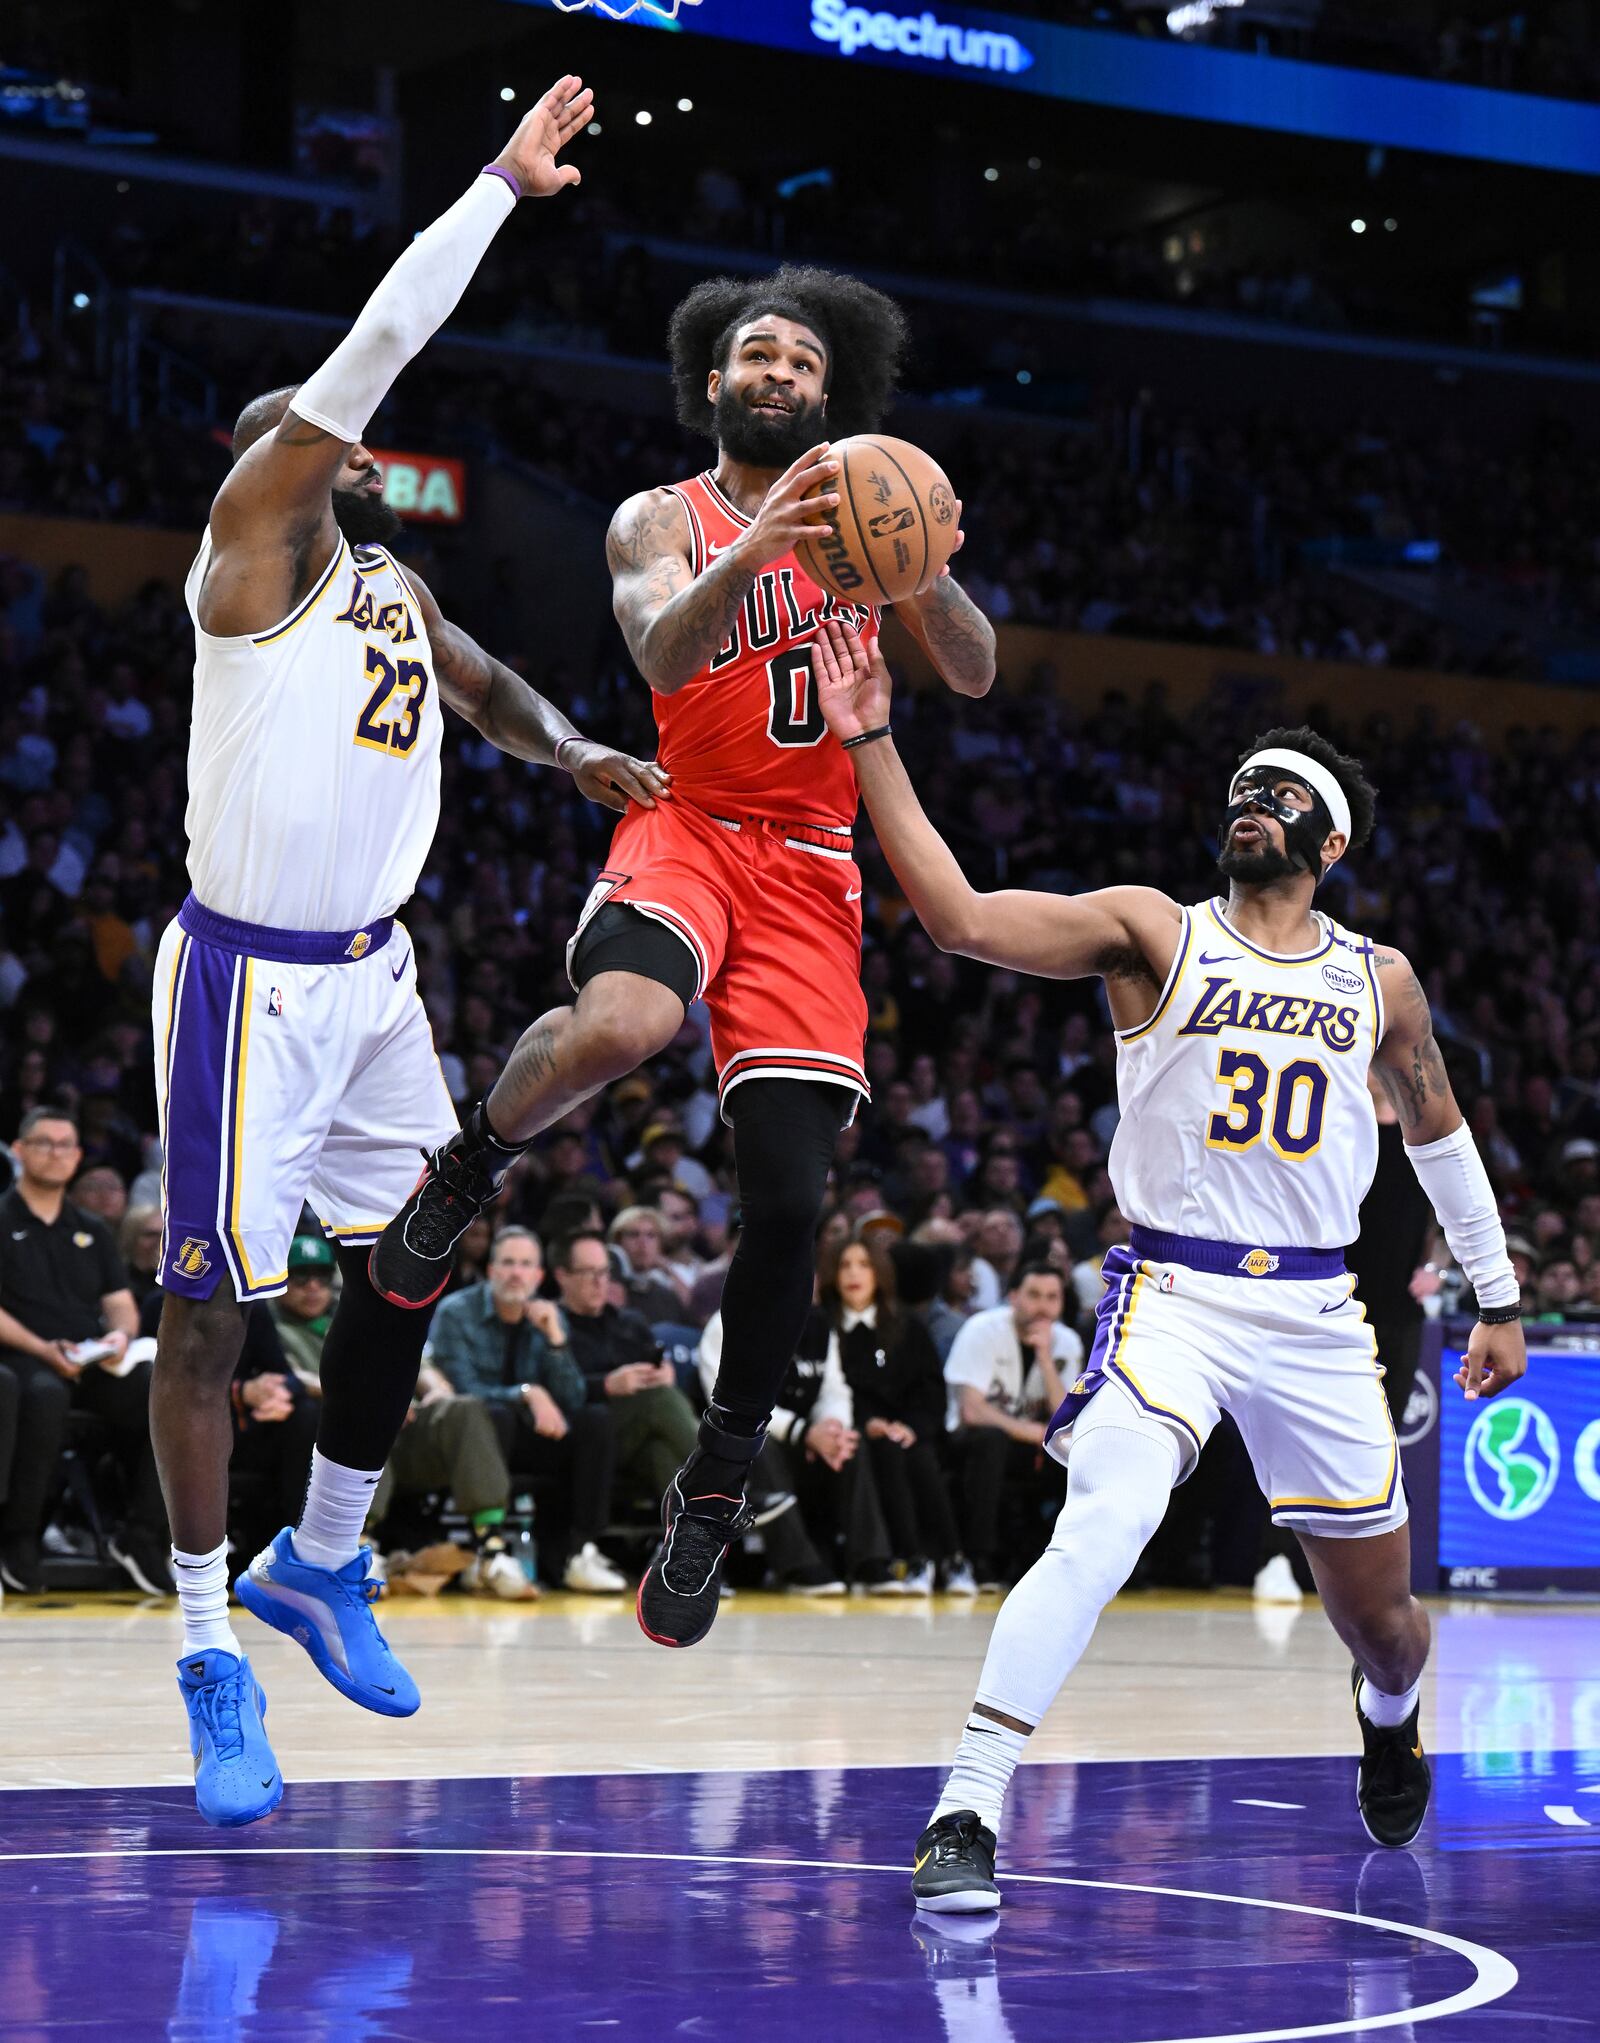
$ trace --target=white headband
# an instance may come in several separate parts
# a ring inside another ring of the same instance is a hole
[[[1351,833],[1351,818],[1347,798],[1335,777],[1324,767],[1306,755],[1291,749],[1271,748],[1255,753],[1239,767],[1230,784],[1230,799],[1240,779],[1248,772],[1262,766],[1279,768],[1302,780],[1321,798],[1327,809],[1334,829],[1349,840]]]

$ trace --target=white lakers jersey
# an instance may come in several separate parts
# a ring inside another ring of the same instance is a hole
[[[1371,944],[1318,915],[1322,936],[1309,951],[1286,957],[1267,952],[1239,937],[1215,901],[1184,911],[1177,954],[1153,1016],[1140,1027],[1118,1033],[1118,1087],[1121,1116],[1108,1163],[1119,1206],[1130,1222],[1163,1232],[1270,1248],[1341,1248],[1356,1239],[1360,1206],[1376,1166],[1378,1129],[1365,1079],[1384,1024]]]
[[[196,639],[187,821],[190,883],[201,904],[221,916],[274,928],[312,931],[354,929],[394,912],[413,891],[439,818],[442,723],[429,645],[417,599],[393,558],[380,546],[352,549],[343,538],[311,591],[287,618],[263,634],[215,638],[198,625],[198,594],[213,553],[208,530],[184,587]]]

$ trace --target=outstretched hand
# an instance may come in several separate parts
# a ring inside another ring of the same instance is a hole
[[[893,682],[875,643],[869,650],[859,633],[838,619],[826,619],[812,643],[812,672],[819,708],[830,730],[842,741],[888,723]]]
[[[581,173],[574,165],[556,163],[557,154],[593,119],[594,106],[593,90],[582,86],[581,78],[570,74],[558,80],[521,120],[510,141],[493,161],[517,180],[524,197],[546,197],[581,182]]]
[[[649,810],[660,800],[670,800],[670,776],[657,762],[641,760],[588,740],[565,746],[563,761],[577,788],[587,799],[622,813],[631,801]]]

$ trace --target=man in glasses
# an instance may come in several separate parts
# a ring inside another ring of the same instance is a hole
[[[173,1590],[164,1555],[168,1536],[148,1430],[150,1364],[117,1374],[139,1322],[125,1266],[106,1223],[65,1196],[83,1158],[77,1126],[61,1109],[39,1107],[24,1116],[15,1144],[18,1178],[0,1202],[0,1579],[13,1591],[30,1594],[42,1589],[41,1537],[70,1409],[90,1412],[109,1428],[126,1476],[128,1520],[110,1543],[110,1552],[142,1593],[164,1595]]]

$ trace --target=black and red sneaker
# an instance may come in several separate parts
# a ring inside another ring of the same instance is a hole
[[[408,1310],[430,1306],[445,1288],[451,1274],[455,1249],[465,1231],[497,1194],[500,1181],[482,1147],[464,1128],[431,1154],[424,1152],[425,1168],[408,1200],[373,1245],[367,1269],[373,1288],[390,1303]]]
[[[671,1483],[663,1503],[664,1535],[639,1586],[636,1604],[637,1619],[646,1636],[665,1647],[689,1647],[703,1639],[715,1620],[720,1600],[723,1567],[730,1548],[756,1521],[741,1487],[735,1494],[707,1489],[697,1494],[696,1468],[706,1457],[698,1447]]]

